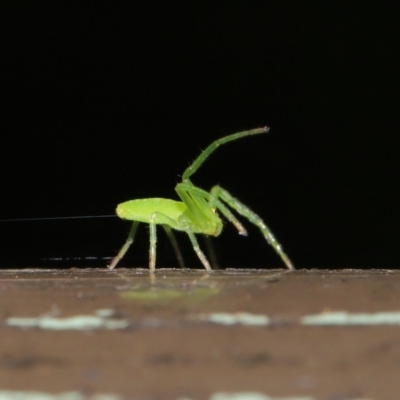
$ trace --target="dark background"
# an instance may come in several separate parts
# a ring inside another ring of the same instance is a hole
[[[241,1],[177,1],[168,2],[145,2],[137,6],[127,2],[71,6],[60,1],[43,7],[33,2],[11,2],[2,8],[5,32],[1,37],[1,185],[2,189],[0,219],[112,214],[117,204],[128,199],[155,197],[177,198],[174,189],[184,169],[211,141],[234,132],[265,125],[271,126],[271,133],[231,143],[217,150],[192,180],[206,190],[218,182],[263,217],[298,267],[339,268],[347,267],[376,268],[399,266],[399,53],[399,29],[397,9],[389,2],[339,1],[327,2]],[[1,267],[38,265],[40,259],[59,257],[62,261],[52,261],[51,266],[79,265],[68,257],[96,258],[91,264],[103,266],[124,242],[130,224],[115,218],[98,219],[15,222],[1,222]],[[249,228],[249,238],[239,237],[230,225],[215,242],[222,267],[276,267],[282,264],[255,228]],[[148,230],[142,227],[134,247],[122,265],[147,266]],[[170,246],[160,230],[157,266],[176,266]],[[191,266],[200,267],[187,238],[180,234],[179,240]]]

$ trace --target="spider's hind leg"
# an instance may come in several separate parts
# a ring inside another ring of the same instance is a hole
[[[128,235],[128,237],[126,241],[118,253],[112,260],[108,268],[113,270],[118,263],[123,257],[128,250],[132,243],[134,242],[135,236],[139,223],[138,221],[134,221],[132,225],[131,229]]]

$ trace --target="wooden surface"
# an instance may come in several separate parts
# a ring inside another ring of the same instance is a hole
[[[65,270],[4,270],[0,272],[1,313],[0,348],[0,396],[24,395],[26,399],[33,398],[33,391],[44,399],[61,399],[60,394],[69,399],[110,399],[196,399],[229,400],[311,399],[400,399],[400,272],[381,270],[305,271],[231,270],[206,273],[202,271],[158,270],[154,279],[150,278],[147,270],[70,269]]]

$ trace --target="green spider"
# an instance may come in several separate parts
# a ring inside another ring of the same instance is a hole
[[[206,270],[211,271],[210,263],[200,248],[195,234],[201,234],[211,236],[219,236],[222,230],[223,224],[217,211],[235,226],[240,235],[247,235],[247,231],[230,210],[228,206],[258,227],[267,241],[281,258],[289,270],[294,270],[294,266],[268,227],[260,217],[220,186],[215,186],[208,192],[194,185],[189,178],[193,175],[210,155],[222,144],[250,135],[265,133],[269,131],[269,127],[262,127],[229,135],[213,142],[204,150],[184,172],[182,176],[182,182],[176,185],[175,190],[182,201],[178,201],[161,198],[155,198],[131,200],[118,205],[116,211],[120,218],[133,221],[132,227],[125,243],[119,252],[112,260],[108,268],[113,269],[123,257],[134,240],[137,229],[140,222],[150,224],[150,255],[149,268],[151,273],[155,272],[156,256],[156,225],[162,225],[171,241],[180,264],[183,266],[183,261],[174,235],[171,229],[186,232],[192,244],[193,248]]]

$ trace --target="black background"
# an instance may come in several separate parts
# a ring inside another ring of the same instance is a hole
[[[192,180],[206,190],[218,182],[264,218],[298,267],[339,268],[345,267],[378,268],[399,266],[399,73],[399,35],[398,14],[392,2],[337,1],[329,2],[242,1],[142,2],[138,7],[129,2],[81,4],[74,7],[60,1],[43,7],[34,2],[11,2],[2,8],[5,32],[1,37],[1,135],[1,219],[112,214],[117,203],[134,198],[158,197],[175,198],[174,188],[186,166],[212,141],[227,134],[264,125],[272,127],[269,134],[244,139],[219,148]],[[111,257],[123,243],[130,224],[116,218],[98,219],[16,222],[1,222],[1,266],[35,266],[41,257]],[[256,229],[250,228],[248,238],[239,237],[230,225],[215,242],[222,267],[274,267],[282,265]],[[148,245],[147,228],[141,227],[137,241],[123,265],[146,266]],[[158,266],[175,266],[173,254],[161,231],[159,237]],[[184,234],[178,237],[191,266],[200,267]],[[107,262],[99,259],[94,264],[102,266]]]

